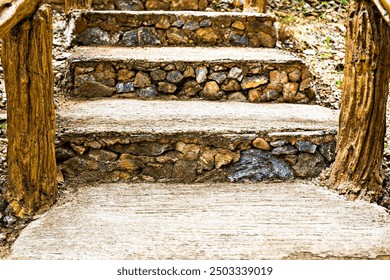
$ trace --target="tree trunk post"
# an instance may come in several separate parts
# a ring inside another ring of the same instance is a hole
[[[74,10],[87,10],[91,9],[93,0],[65,0],[65,14],[67,14],[67,15]]]
[[[265,13],[266,11],[267,0],[244,0],[244,12],[252,12]]]
[[[337,155],[327,182],[328,186],[346,195],[353,200],[358,198],[370,201],[379,201],[385,193],[382,187],[383,180],[381,172],[381,168],[384,146],[384,139],[386,127],[386,106],[389,89],[390,73],[390,28],[382,18],[376,6],[369,0],[352,0],[350,4],[349,18],[347,16],[347,34],[344,76],[337,146]]]
[[[2,56],[8,104],[7,113],[8,159],[8,185],[4,195],[12,210],[18,217],[29,217],[47,210],[55,201],[57,193],[57,183],[56,179],[57,171],[55,153],[55,138],[56,126],[54,106],[54,79],[52,63],[52,43],[53,33],[51,9],[49,5],[42,5],[34,15],[22,21],[3,37]]]

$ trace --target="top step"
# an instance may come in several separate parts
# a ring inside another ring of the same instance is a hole
[[[218,1],[208,0],[93,0],[93,4],[92,8],[95,10],[111,10],[134,11],[155,10],[176,11],[180,10],[185,11],[185,10],[194,11],[243,11],[243,0],[222,0]],[[56,8],[63,6],[65,0],[50,0],[50,3]]]

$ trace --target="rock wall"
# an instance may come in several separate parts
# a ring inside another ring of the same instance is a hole
[[[218,1],[212,0],[93,0],[93,9],[98,10],[127,10],[131,11],[150,10],[194,10],[203,11],[207,10],[216,11],[242,11],[243,7],[243,0],[222,0]],[[50,2],[54,8],[63,9],[64,0],[50,0]]]
[[[210,13],[206,13],[194,15],[192,12],[182,12],[166,14],[124,13],[90,13],[87,12],[77,15],[75,20],[73,44],[82,45],[105,45],[128,46],[132,47],[141,46],[230,46],[253,47],[264,47],[275,48],[277,40],[277,32],[274,26],[275,18],[270,16],[253,14],[244,16],[240,13],[221,15],[217,17]]]
[[[128,62],[74,62],[71,69],[74,79],[75,90],[71,92],[77,97],[87,98],[100,97],[144,98],[177,99],[201,98],[209,100],[227,100],[257,102],[274,102],[311,103],[315,98],[315,91],[311,83],[310,74],[306,66],[301,63],[294,63],[277,65],[256,63],[254,62],[245,64],[241,62],[237,65],[230,62],[221,62],[217,64],[206,63],[178,62],[174,64],[164,63],[153,63],[141,61],[130,61]]]
[[[201,136],[189,135],[153,136],[149,135],[132,137],[109,135],[90,135],[86,136],[68,135],[61,136],[58,142],[57,153],[59,167],[66,180],[78,180],[82,179],[88,181],[112,181],[187,182],[230,181],[234,182],[245,181],[279,180],[315,177],[334,160],[335,142],[335,132],[326,134],[318,132],[301,132],[299,133],[275,133],[257,137],[242,135]]]

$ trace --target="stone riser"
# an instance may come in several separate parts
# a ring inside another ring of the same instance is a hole
[[[183,10],[206,11],[204,10],[223,11],[241,11],[243,7],[241,1],[237,0],[232,0],[220,1],[220,5],[214,5],[212,0],[207,0],[94,0],[92,9],[97,10],[126,10],[130,11],[151,10],[164,10],[168,11]],[[63,8],[64,0],[50,0],[49,2],[56,8]]]
[[[72,20],[73,32],[73,45],[91,46],[96,45],[137,47],[138,46],[219,46],[228,47],[232,46],[251,47],[267,47],[272,48],[276,46],[277,38],[276,30],[273,24],[276,18],[261,14],[221,13],[166,12],[84,12],[75,14]]]
[[[146,62],[142,60],[98,61],[86,61],[74,60],[71,64],[71,72],[73,79],[74,88],[71,92],[74,97],[89,98],[111,97],[130,98],[183,99],[202,98],[208,100],[227,100],[257,102],[270,102],[309,103],[315,100],[315,91],[312,85],[310,73],[305,65],[298,61],[278,64],[277,63],[247,62],[240,61],[234,62],[185,62],[181,61],[175,62]]]
[[[103,181],[131,181],[164,182],[231,182],[277,180],[287,180],[295,178],[310,178],[316,176],[334,160],[335,140],[335,133],[311,132],[271,133],[255,137],[251,135],[220,135],[208,136],[191,133],[187,134],[155,135],[127,135],[122,134],[114,135],[101,134],[85,135],[62,135],[58,141],[57,154],[59,167],[66,180],[83,180],[88,182]]]

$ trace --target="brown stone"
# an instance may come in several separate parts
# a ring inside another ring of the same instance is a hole
[[[118,80],[121,81],[127,81],[131,79],[133,76],[134,78],[135,73],[134,71],[130,71],[126,69],[122,69],[118,71]]]
[[[177,28],[172,28],[167,31],[168,42],[169,40],[170,45],[181,45],[186,44],[190,41],[189,40],[185,33],[183,33],[183,31]]]
[[[139,160],[134,156],[127,154],[122,154],[119,159],[119,167],[122,169],[130,171],[135,171],[140,169],[139,162]]]
[[[195,32],[195,36],[197,40],[201,43],[213,45],[216,44],[217,41],[220,40],[219,36],[215,33],[213,28],[211,27],[206,27],[208,28],[203,28],[199,29]]]
[[[212,100],[220,99],[222,96],[222,92],[221,94],[220,89],[218,83],[214,81],[210,81],[206,83],[202,91],[202,96],[207,99]]]
[[[171,7],[170,5],[171,10],[181,11],[182,10],[198,10],[199,7],[198,2],[199,1],[189,0],[171,0]]]
[[[228,100],[232,101],[243,102],[247,101],[246,97],[240,92],[236,92],[229,94],[228,99]]]
[[[92,67],[85,67],[85,68],[77,66],[74,71],[74,76],[76,76],[89,73],[93,72],[95,69]]]
[[[300,83],[299,90],[299,91],[303,91],[311,87],[311,81],[310,79],[306,79],[304,80]]]
[[[172,178],[172,174],[173,168],[172,164],[164,164],[148,163],[147,166],[142,169],[142,174],[145,176],[149,176],[155,179],[156,180],[166,180]]]
[[[151,80],[148,74],[144,72],[138,72],[135,77],[134,86],[139,88],[143,88],[150,87],[151,85]]]
[[[170,4],[169,6],[169,1],[165,0],[147,0],[145,4],[145,9],[148,10],[169,10]]]
[[[184,142],[180,141],[176,144],[176,150],[179,151],[184,154],[186,159],[189,160],[197,160],[200,152],[200,146],[195,144],[185,144]]]
[[[109,97],[113,95],[116,90],[116,88],[107,86],[99,82],[94,81],[90,81],[86,83],[81,85],[80,87],[76,88],[74,92],[76,96],[87,97]]]
[[[183,91],[184,91],[185,96],[189,97],[197,95],[202,89],[202,87],[194,80],[189,80],[184,83]]]
[[[183,74],[185,78],[194,77],[195,77],[195,71],[191,66],[187,66]]]
[[[174,93],[177,89],[176,85],[173,84],[168,82],[159,82],[158,85],[158,91],[165,93],[170,93],[168,94]]]
[[[262,46],[270,48],[274,48],[276,45],[277,41],[276,37],[261,31],[258,34],[258,36],[260,40]]]
[[[252,144],[255,148],[268,151],[272,149],[272,148],[267,141],[262,138],[259,137],[252,141]]]
[[[288,76],[286,72],[285,71],[281,71],[275,70],[270,72],[270,83],[274,85],[283,85],[288,82]]]
[[[76,76],[74,79],[74,83],[75,87],[78,87],[86,83],[91,81],[95,81],[96,80],[94,75],[92,74],[83,74]]]
[[[220,169],[221,167],[229,164],[233,161],[234,157],[235,156],[231,153],[225,152],[218,152],[215,156],[215,165],[216,169]]]
[[[247,90],[245,89],[250,89],[255,88],[261,85],[268,83],[268,78],[265,76],[253,76],[245,78],[244,78],[241,84],[242,89]]]
[[[155,69],[157,70],[153,70],[150,74],[151,78],[155,81],[161,81],[165,80],[167,74],[166,73],[166,72],[160,69]]]
[[[199,0],[199,11],[203,11],[207,9],[206,8],[208,7],[208,0]]]
[[[283,97],[285,101],[292,102],[297,101],[296,98],[297,93],[299,88],[299,84],[297,83],[287,83],[283,85]]]
[[[191,183],[195,181],[196,177],[196,172],[197,166],[196,162],[192,161],[183,161],[181,160],[174,164],[172,177],[176,179],[180,180],[180,182]]]
[[[202,162],[204,169],[208,170],[212,170],[214,168],[215,162],[214,157],[214,153],[211,151],[204,151],[200,156],[200,161]]]
[[[262,101],[268,101],[277,100],[281,95],[283,88],[281,85],[276,85],[270,84],[262,91],[261,100]]]
[[[221,85],[221,89],[224,91],[238,91],[242,88],[241,87],[238,81],[234,79],[228,79]]]
[[[74,151],[79,155],[80,155],[84,154],[87,149],[86,147],[74,144],[75,143],[71,143],[71,146]]]
[[[168,29],[170,27],[170,23],[167,17],[163,16],[159,18],[156,23],[155,27],[159,29]]]
[[[296,68],[295,69],[288,73],[288,77],[291,82],[299,82],[301,78],[301,70]]]
[[[245,30],[246,26],[245,25],[242,21],[235,21],[232,25],[232,27],[240,30]]]
[[[248,101],[253,103],[258,102],[262,101],[261,100],[261,93],[262,93],[261,89],[251,89],[250,91],[249,89],[248,96]]]
[[[108,151],[102,150],[92,150],[88,155],[89,158],[99,162],[114,161],[116,161],[118,157],[118,156],[116,153]]]
[[[115,71],[111,65],[107,64],[101,64],[96,67],[96,68],[94,76],[95,76],[96,80],[101,81],[101,80],[109,78],[116,79],[116,75]]]

